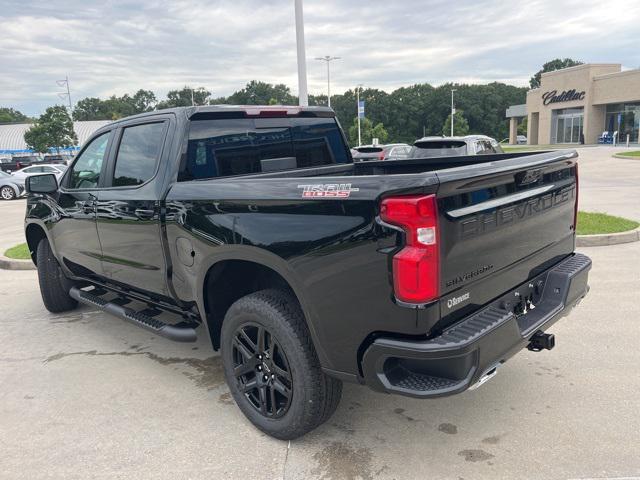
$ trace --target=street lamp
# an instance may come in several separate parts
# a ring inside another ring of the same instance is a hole
[[[304,27],[303,10],[303,5],[302,0],[295,0],[296,40],[297,38],[297,53],[299,93],[299,106],[308,106],[308,96],[307,79],[306,64],[305,41]]]
[[[327,73],[328,95],[328,107],[331,107],[331,98],[330,81],[331,83],[330,76],[330,65],[331,61],[341,59],[341,57],[334,57],[327,55],[328,56],[320,57],[316,57],[315,60],[322,61],[326,62],[327,68]]]
[[[458,91],[456,90],[458,89],[451,89],[451,137],[455,136],[454,135],[454,117],[455,113],[454,100],[454,92]]]
[[[357,106],[357,117],[358,139],[358,146],[361,146],[362,142],[361,141],[361,124],[360,103],[360,92],[363,87],[363,84],[359,84],[356,88]]]

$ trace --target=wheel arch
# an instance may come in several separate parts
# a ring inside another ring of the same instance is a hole
[[[297,301],[302,311],[313,342],[322,365],[326,365],[327,357],[317,339],[313,310],[308,301],[304,287],[296,273],[284,259],[261,249],[246,246],[235,248],[223,255],[218,255],[206,262],[200,273],[198,307],[203,314],[203,320],[206,324],[214,349],[218,350],[220,346],[220,333],[225,314],[230,306],[241,297],[260,290],[271,288],[277,288],[290,291]]]
[[[26,240],[30,253],[31,258],[34,264],[37,265],[37,257],[36,253],[38,244],[42,239],[46,239],[49,243],[54,252],[53,246],[50,241],[46,232],[45,227],[35,222],[31,222],[26,225],[25,230],[25,236]]]

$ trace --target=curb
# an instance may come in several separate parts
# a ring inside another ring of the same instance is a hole
[[[619,233],[592,235],[587,235],[577,236],[576,243],[576,247],[588,247],[605,246],[629,243],[640,241],[640,228],[637,229]]]
[[[640,160],[640,157],[636,157],[628,156],[620,154],[615,154],[614,153],[613,158],[631,160]]]
[[[4,256],[0,255],[0,269],[9,270],[36,270],[36,267],[31,260],[21,260],[11,259]]]

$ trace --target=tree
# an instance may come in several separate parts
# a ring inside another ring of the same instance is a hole
[[[52,149],[59,151],[60,148],[67,148],[76,145],[78,140],[73,127],[73,122],[64,106],[54,106],[46,109],[45,113],[40,116],[34,123],[30,129],[24,134],[24,138],[29,148],[41,153],[45,153]]]
[[[194,88],[186,86],[179,90],[172,90],[167,93],[167,99],[158,103],[157,106],[158,109],[181,107],[196,105],[205,105],[209,104],[209,100],[211,93],[203,87]]]
[[[297,105],[297,98],[292,95],[289,87],[283,84],[278,84],[274,85],[260,81],[252,80],[243,88],[225,99],[216,99],[215,103],[222,103],[236,105]]]
[[[464,136],[469,134],[469,124],[463,114],[462,110],[457,110],[454,115],[454,136]],[[452,117],[450,113],[446,120],[442,129],[442,134],[446,136],[451,135],[451,119]]]
[[[105,100],[93,97],[85,98],[76,103],[73,113],[73,118],[78,121],[85,120],[116,120],[128,116],[146,112],[153,110],[156,100],[155,94],[152,91],[140,89],[132,96],[125,94],[120,97],[113,95]]]
[[[361,136],[363,144],[371,144],[374,138],[378,139],[379,143],[383,144],[387,142],[389,135],[387,131],[382,123],[378,123],[374,125],[370,119],[365,118],[361,120]],[[354,146],[358,146],[358,125],[357,118],[355,118],[349,130],[349,135],[350,145]]]
[[[28,117],[21,112],[12,108],[2,107],[4,108],[0,108],[0,123],[9,123],[26,122],[30,120]]]
[[[545,63],[542,67],[530,80],[530,84],[531,88],[539,88],[541,85],[541,77],[542,73],[554,71],[566,68],[583,64],[583,62],[574,60],[569,58],[561,59],[558,58]]]

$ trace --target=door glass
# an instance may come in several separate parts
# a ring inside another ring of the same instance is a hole
[[[100,174],[111,132],[106,132],[93,140],[83,151],[77,159],[72,168],[68,188],[72,189],[89,188],[96,188],[100,178]]]
[[[564,143],[564,130],[565,118],[558,118],[557,122],[556,141],[559,144]]]
[[[573,120],[573,124],[571,140],[572,143],[578,143],[580,138],[579,134],[580,132],[579,117],[574,117]]]
[[[124,128],[117,156],[113,182],[113,186],[119,187],[124,186],[134,186],[142,184],[154,176],[164,139],[164,123],[151,123]]]
[[[570,117],[565,119],[565,127],[564,132],[563,143],[569,143],[571,142],[571,138],[572,124],[573,118]]]

